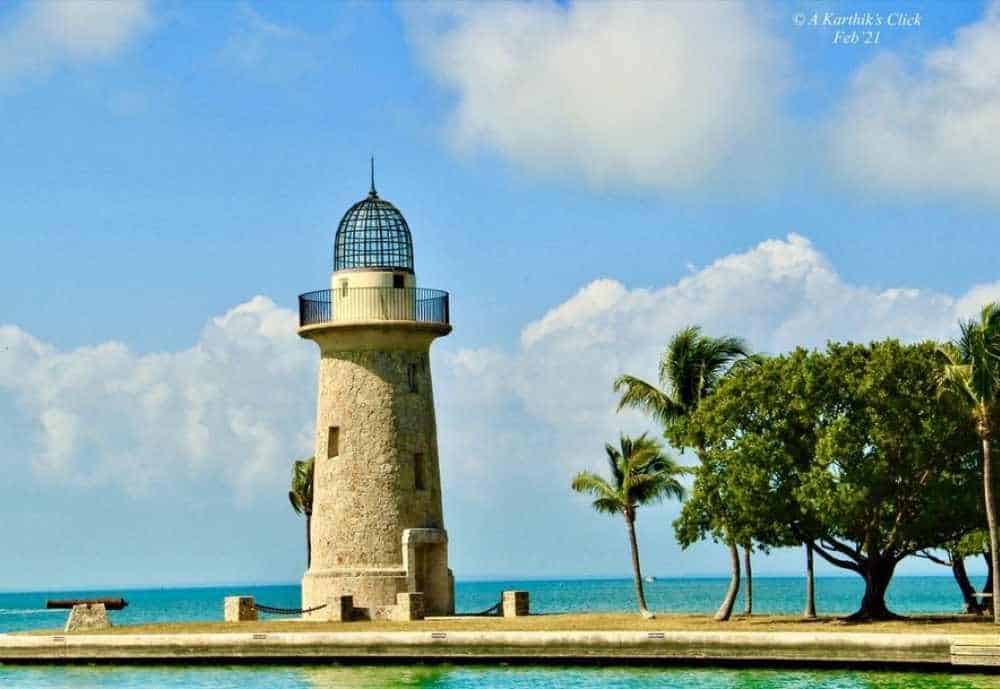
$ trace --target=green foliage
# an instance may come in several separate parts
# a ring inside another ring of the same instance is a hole
[[[687,422],[702,400],[710,395],[737,361],[750,356],[749,348],[741,339],[729,336],[717,338],[702,335],[699,326],[688,326],[672,338],[661,358],[659,366],[659,388],[635,376],[624,374],[614,381],[614,391],[621,393],[618,409],[632,408],[644,411],[661,425],[672,445],[680,449],[686,446],[699,446],[701,441],[689,434]]]
[[[992,573],[1000,572],[1000,541],[994,484],[992,451],[1000,422],[1000,303],[991,303],[981,310],[979,321],[971,320],[961,324],[961,336],[958,341],[940,348],[945,363],[939,375],[938,386],[942,398],[951,402],[971,424],[979,438],[982,461],[982,474],[990,560]],[[994,622],[1000,625],[1000,573],[992,578],[992,593],[994,604]]]
[[[298,460],[293,463],[291,484],[288,495],[292,508],[296,514],[310,516],[312,513],[314,477],[314,457],[303,460]]]
[[[940,353],[944,361],[939,377],[939,389],[943,398],[961,408],[974,423],[980,436],[987,438],[994,436],[1000,426],[1000,303],[992,303],[982,309],[979,320],[970,320],[961,324],[961,337],[954,343],[950,343],[940,348]]]
[[[599,512],[611,514],[623,514],[629,521],[634,520],[636,508],[668,498],[683,499],[684,489],[678,478],[687,470],[664,453],[660,443],[644,434],[634,439],[622,433],[618,448],[608,443],[605,448],[610,474],[610,480],[589,471],[578,472],[571,484],[572,490],[594,496],[593,507]]]
[[[798,349],[789,355],[757,360],[756,365],[734,368],[713,396],[701,405],[691,424],[693,432],[703,439],[705,447],[702,466],[692,493],[674,527],[684,547],[708,535],[718,540],[724,538],[723,527],[728,524],[739,541],[756,540],[761,548],[796,544],[816,531],[813,521],[794,499],[801,472],[812,462],[816,440],[816,421],[824,390],[817,355]]]
[[[976,481],[975,439],[960,418],[937,400],[938,353],[932,343],[906,345],[890,340],[869,345],[831,344],[824,353],[799,350],[732,372],[700,406],[690,426],[704,441],[705,453],[692,493],[674,527],[680,542],[686,546],[707,535],[719,539],[726,523],[740,542],[750,537],[765,546],[781,546],[807,541],[815,542],[819,554],[835,564],[862,573],[872,560],[894,564],[907,555],[957,539],[979,526],[980,511]]]
[[[945,544],[944,549],[948,551],[950,555],[964,558],[974,556],[978,556],[988,552],[989,544],[987,531],[983,529],[977,529],[966,534],[961,538],[951,544]]]
[[[754,355],[736,338],[709,338],[692,326],[675,335],[660,361],[660,387],[626,374],[614,381],[621,396],[619,407],[641,409],[663,424],[665,437],[677,448],[696,447],[700,461],[690,495],[673,527],[684,548],[706,537],[733,543],[755,543],[763,549],[809,542],[826,561],[858,573],[866,579],[866,592],[860,615],[889,616],[883,595],[897,563],[909,555],[941,547],[954,554],[981,552],[983,507],[977,482],[977,433],[985,457],[1000,433],[1000,304],[985,307],[978,321],[963,322],[961,339],[942,348],[932,343],[905,345],[891,339],[866,345],[831,343],[824,352],[798,350],[772,359]]]
[[[958,538],[978,524],[975,440],[962,420],[938,403],[936,382],[939,370],[935,344],[929,343],[905,346],[891,340],[869,345],[830,345],[826,358],[827,376],[831,385],[820,421],[815,460],[804,477],[796,498],[820,521],[830,544],[839,539],[850,541],[865,558],[880,555],[896,560],[920,550]]]

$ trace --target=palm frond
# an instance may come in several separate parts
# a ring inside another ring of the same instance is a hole
[[[730,336],[724,336],[718,338],[706,337],[701,340],[699,348],[702,360],[705,364],[706,368],[714,371],[718,371],[738,359],[751,356],[752,352],[747,343],[741,338]]]
[[[289,499],[292,507],[296,514],[311,514],[312,510],[314,486],[314,457],[303,460],[298,460],[293,463],[291,483],[289,493]]]
[[[988,407],[993,406],[1000,398],[1000,303],[988,304],[982,309],[979,320],[960,321],[960,336],[955,342],[940,349],[948,360],[947,368],[960,365],[967,368],[961,370],[961,374],[965,379],[963,384],[979,403]],[[952,368],[948,375],[952,386],[956,386],[959,373],[956,369]]]
[[[960,322],[960,336],[953,342],[939,347],[942,363],[938,378],[939,396],[960,405],[976,424],[981,433],[994,424],[1000,423],[1000,303],[994,302],[983,307],[978,320],[973,319]]]
[[[600,513],[611,514],[616,514],[624,511],[624,506],[617,499],[607,498],[597,498],[592,503],[593,508]]]
[[[619,448],[607,443],[604,449],[613,475],[610,481],[592,472],[584,471],[575,474],[570,486],[574,491],[595,496],[592,505],[595,510],[604,513],[622,513],[634,517],[634,510],[639,506],[670,498],[682,499],[685,491],[677,477],[687,473],[687,469],[665,454],[659,441],[645,433],[634,439],[623,433],[619,438]]]
[[[726,375],[737,373],[758,367],[765,363],[769,357],[765,354],[761,353],[753,353],[734,360],[726,372]]]
[[[585,471],[577,473],[572,480],[571,487],[574,491],[593,495],[597,497],[615,499],[619,498],[618,491],[602,477],[591,472]]]
[[[700,327],[692,325],[681,330],[671,339],[661,359],[659,372],[661,384],[670,390],[675,401],[686,411],[691,410],[697,402],[701,371],[701,358],[698,351],[699,343],[702,338]]]
[[[1000,332],[1000,302],[992,302],[987,304],[982,308],[980,316],[980,322],[986,330],[995,333]]]
[[[712,392],[721,376],[738,360],[751,356],[751,350],[744,340],[733,336],[711,337],[702,335],[699,326],[688,326],[676,334],[671,340],[660,361],[660,372],[661,384],[670,389],[672,399],[687,412],[693,411],[704,397]]]
[[[618,411],[627,408],[637,409],[644,412],[660,424],[665,426],[676,418],[684,414],[684,408],[665,393],[653,385],[637,377],[625,374],[618,377],[614,383],[614,391],[622,394],[617,407]]]
[[[621,494],[603,478],[593,473],[584,471],[577,474],[570,485],[574,491],[595,496],[592,506],[598,511],[604,513],[618,513],[624,511],[625,505],[621,499]]]
[[[612,484],[617,490],[621,487],[624,476],[621,464],[622,455],[619,450],[608,442],[605,446],[606,456],[612,478]]]
[[[938,391],[939,397],[956,402],[960,407],[971,409],[977,405],[977,397],[972,384],[972,367],[966,364],[956,363],[948,363],[941,367],[938,376]]]

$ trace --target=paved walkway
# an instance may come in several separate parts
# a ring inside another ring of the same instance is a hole
[[[256,633],[130,634],[0,635],[0,662],[192,662],[203,661],[248,662],[365,660],[369,662],[411,660],[467,662],[730,662],[795,663],[812,666],[858,664],[946,667],[954,665],[995,665],[1000,659],[1000,637],[929,634],[765,632],[599,631],[558,632],[442,631],[400,632],[288,632]]]

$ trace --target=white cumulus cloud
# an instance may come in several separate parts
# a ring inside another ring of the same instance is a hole
[[[311,453],[316,359],[312,346],[296,337],[296,315],[263,297],[257,297],[210,321],[193,347],[178,352],[138,354],[117,341],[62,352],[13,326],[0,326],[0,396],[9,397],[34,430],[29,453],[35,473],[46,481],[101,486],[119,486],[132,493],[146,492],[162,482],[184,482],[210,474],[249,498],[259,487],[285,481],[290,459]]]
[[[487,367],[462,362],[462,378],[467,389],[489,390],[495,406],[516,407],[545,429],[546,441],[560,448],[548,458],[566,469],[598,457],[602,443],[615,437],[620,428],[640,430],[649,426],[637,416],[616,414],[611,382],[624,371],[655,381],[657,361],[670,336],[688,324],[700,324],[709,335],[731,334],[745,337],[756,351],[778,354],[798,346],[821,347],[829,340],[867,341],[891,336],[910,341],[955,337],[958,319],[970,316],[985,302],[1000,299],[1000,283],[976,286],[960,297],[909,286],[877,289],[845,282],[830,262],[805,238],[794,233],[785,238],[765,241],[747,251],[722,258],[675,283],[655,288],[629,287],[614,279],[598,279],[581,288],[578,293],[523,329],[519,348],[512,352],[475,353],[467,358],[474,362],[498,362]],[[507,454],[535,463],[531,447],[537,438],[515,431],[512,435],[521,437],[521,450]],[[463,420],[486,418],[478,433],[488,433],[489,413],[463,415]],[[502,461],[487,454],[478,455],[486,465]]]
[[[93,62],[109,59],[127,46],[140,34],[150,26],[152,18],[148,3],[144,0],[61,0],[44,2],[29,2],[0,18],[0,78],[13,78],[32,73],[43,73],[62,64]]]
[[[910,286],[879,289],[848,283],[806,238],[792,234],[719,259],[670,285],[632,288],[612,278],[598,278],[521,330],[520,344],[513,348],[452,349],[435,345],[434,370],[443,471],[448,500],[477,500],[484,505],[529,500],[533,490],[553,491],[572,471],[599,462],[601,446],[621,429],[634,433],[650,427],[639,415],[616,415],[611,380],[625,371],[654,380],[657,358],[673,332],[691,323],[702,325],[707,333],[743,335],[757,351],[779,353],[798,345],[821,346],[829,339],[865,341],[890,335],[910,340],[953,337],[958,319],[971,315],[985,302],[1000,298],[1000,283],[978,285],[958,297]],[[259,296],[209,321],[192,347],[174,352],[139,354],[117,341],[63,351],[12,325],[0,326],[0,408],[15,410],[14,428],[23,429],[24,453],[8,453],[6,461],[28,464],[42,481],[117,487],[138,495],[168,481],[181,485],[211,475],[245,498],[284,487],[290,460],[312,452],[317,351],[296,335],[296,314]]]
[[[1000,139],[996,134],[1000,124],[1000,2],[991,2],[981,20],[959,30],[951,43],[927,52],[916,64],[895,53],[883,53],[861,68],[854,77],[842,109],[831,126],[831,144],[835,160],[843,176],[864,187],[896,193],[977,195],[1000,201]]]
[[[582,2],[566,4],[488,3],[409,8],[406,15],[418,50],[436,77],[455,93],[456,103],[449,130],[460,147],[490,149],[533,170],[583,177],[595,186],[638,186],[655,189],[687,189],[764,147],[777,122],[776,102],[783,89],[784,51],[748,5],[729,3],[675,2],[647,3]],[[762,156],[752,164],[759,175]]]
[[[585,553],[586,566],[597,568],[623,557],[618,529],[568,490],[568,482],[575,470],[604,468],[602,446],[620,433],[659,432],[647,419],[635,413],[618,414],[611,381],[625,371],[655,382],[658,358],[670,337],[687,324],[701,324],[706,333],[743,335],[757,351],[779,353],[800,345],[822,347],[829,339],[863,341],[891,336],[910,341],[956,336],[958,321],[988,301],[1000,299],[1000,283],[978,285],[957,297],[909,285],[880,289],[849,283],[805,237],[792,234],[719,259],[673,283],[650,287],[633,287],[611,278],[596,279],[522,329],[520,343],[512,349],[464,350],[436,359],[435,376],[446,502],[451,514],[460,514],[458,523],[452,522],[454,553],[482,572],[580,571],[580,553]],[[651,571],[669,571],[675,574],[700,574],[725,568],[722,550],[707,547],[694,556],[681,553],[667,526],[679,507],[674,502],[648,512],[642,529]],[[504,508],[504,531],[510,539],[526,538],[520,531],[530,530],[538,543],[538,524],[573,524],[573,529],[553,529],[552,547],[543,553],[519,553],[517,564],[508,562],[513,542],[499,549],[482,534],[496,529],[495,509]],[[799,552],[787,553],[767,566],[787,573],[799,567]]]

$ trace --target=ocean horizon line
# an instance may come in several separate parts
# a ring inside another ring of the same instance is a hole
[[[136,584],[112,585],[58,586],[28,589],[9,587],[0,587],[0,594],[50,594],[71,592],[142,591],[152,591],[178,589],[201,589],[269,588],[299,586],[299,581],[251,582]],[[455,581],[462,584],[483,584],[503,582],[562,582],[631,581],[631,575],[584,575],[562,576],[483,576],[457,577]],[[656,581],[710,580],[729,580],[728,574],[705,574],[701,575],[671,575],[667,576],[651,575]],[[754,581],[773,580],[800,580],[804,578],[804,574],[769,574],[753,576]],[[894,576],[893,580],[900,579],[953,578],[950,573],[929,574],[901,574]],[[816,574],[815,580],[848,579],[857,578],[858,574],[848,573]],[[984,577],[986,573],[969,573],[972,578]]]

